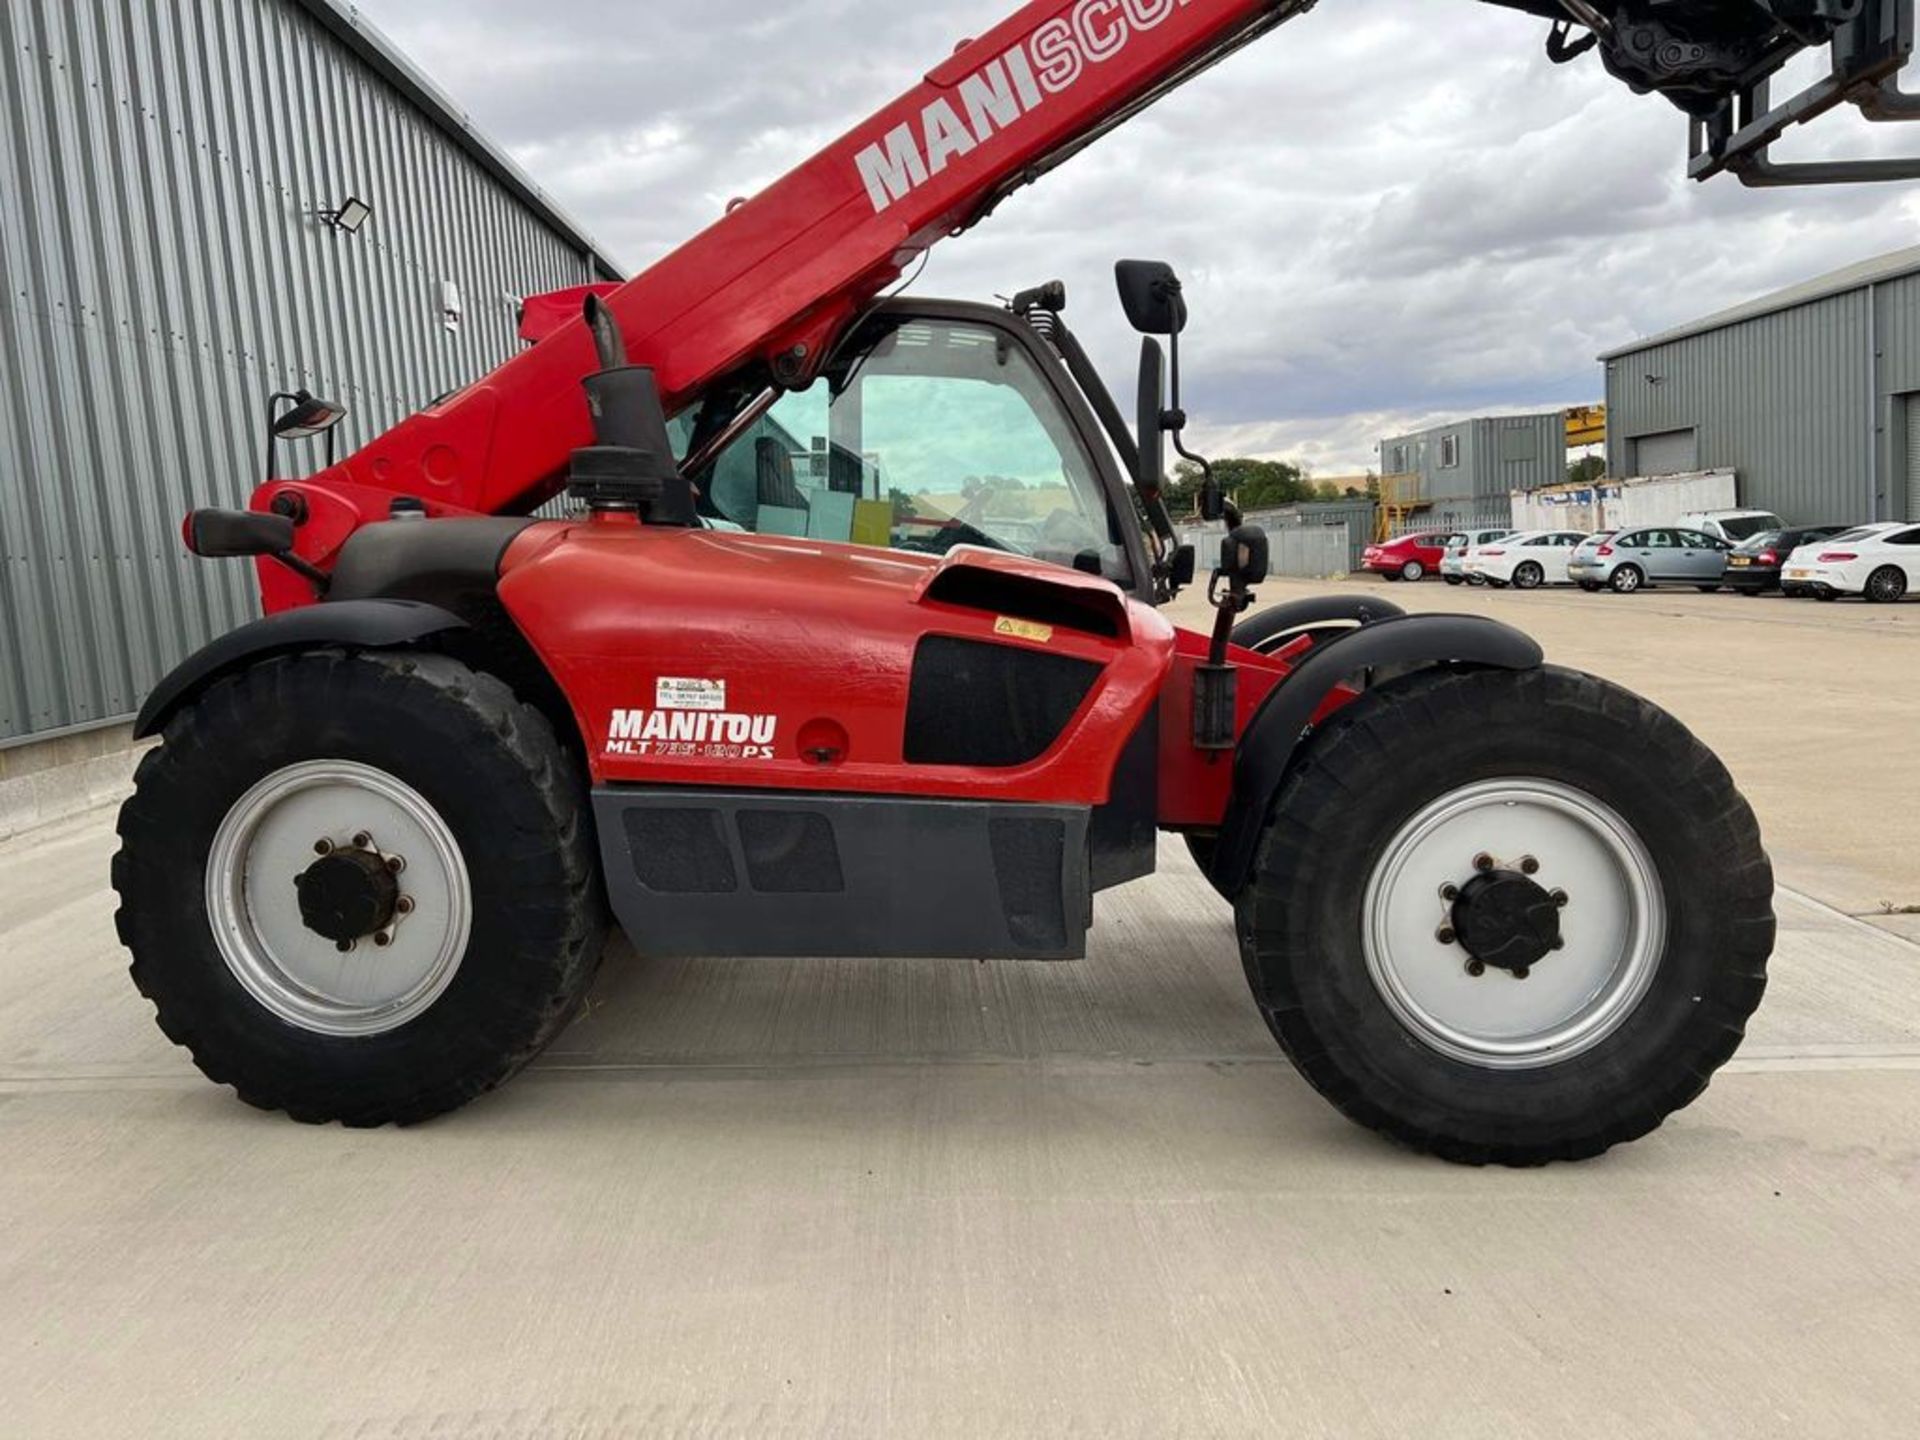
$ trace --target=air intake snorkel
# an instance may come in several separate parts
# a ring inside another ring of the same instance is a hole
[[[692,488],[676,464],[654,371],[649,367],[631,365],[618,321],[597,295],[586,299],[584,318],[594,339],[601,369],[583,381],[595,430],[595,446],[574,451],[568,493],[596,512],[635,513],[648,524],[684,528],[698,525]]]

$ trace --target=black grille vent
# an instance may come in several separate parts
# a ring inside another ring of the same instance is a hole
[[[905,736],[905,759],[911,764],[1012,768],[1036,761],[1054,744],[1098,680],[1103,667],[1092,662],[1025,649],[939,636],[924,639],[916,654]]]
[[[737,820],[752,890],[767,894],[839,894],[845,889],[840,856],[831,824],[826,816],[816,812],[762,810],[741,812]]]
[[[722,825],[722,813],[714,809],[635,809],[625,811],[624,821],[636,877],[647,889],[664,894],[729,894],[737,891],[737,876]]]

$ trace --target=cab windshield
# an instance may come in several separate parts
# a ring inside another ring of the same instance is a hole
[[[914,319],[890,327],[859,359],[804,391],[787,394],[699,478],[703,515],[716,527],[941,555],[963,543],[991,548],[1095,573],[1128,587],[1133,579],[1124,534],[1091,455],[1047,378],[1019,344],[988,325],[964,320]]]

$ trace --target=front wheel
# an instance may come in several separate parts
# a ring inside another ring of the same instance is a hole
[[[1515,570],[1513,584],[1517,589],[1530,591],[1540,588],[1545,582],[1544,568],[1536,562],[1525,562]]]
[[[1590,593],[1599,593],[1604,587],[1600,583],[1591,581],[1581,581],[1578,586],[1583,592]]]
[[[1460,586],[1466,583],[1464,577],[1456,575],[1448,575],[1444,577],[1447,585],[1452,586]]]
[[[1277,799],[1252,882],[1236,903],[1244,964],[1271,1031],[1308,1080],[1353,1120],[1454,1162],[1529,1165],[1590,1157],[1647,1133],[1694,1099],[1737,1047],[1762,994],[1774,936],[1772,873],[1752,814],[1724,768],[1682,725],[1649,703],[1594,678],[1555,668],[1525,673],[1427,671],[1393,682],[1346,707],[1314,740]],[[1401,784],[1379,784],[1381,755],[1422,755]]]
[[[155,1005],[160,1026],[212,1080],[232,1085],[246,1102],[306,1121],[371,1126],[427,1120],[491,1090],[538,1054],[573,1018],[597,967],[604,926],[584,783],[545,719],[496,680],[439,656],[327,652],[272,659],[219,683],[167,725],[164,744],[145,758],[118,824],[123,847],[112,868],[136,985]]]

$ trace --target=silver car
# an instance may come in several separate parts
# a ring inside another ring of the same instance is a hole
[[[1632,593],[1653,584],[1692,584],[1707,594],[1720,590],[1730,544],[1698,531],[1673,527],[1652,527],[1623,532],[1596,544],[1583,544],[1569,564],[1569,577],[1588,590],[1607,586],[1618,593]]]

